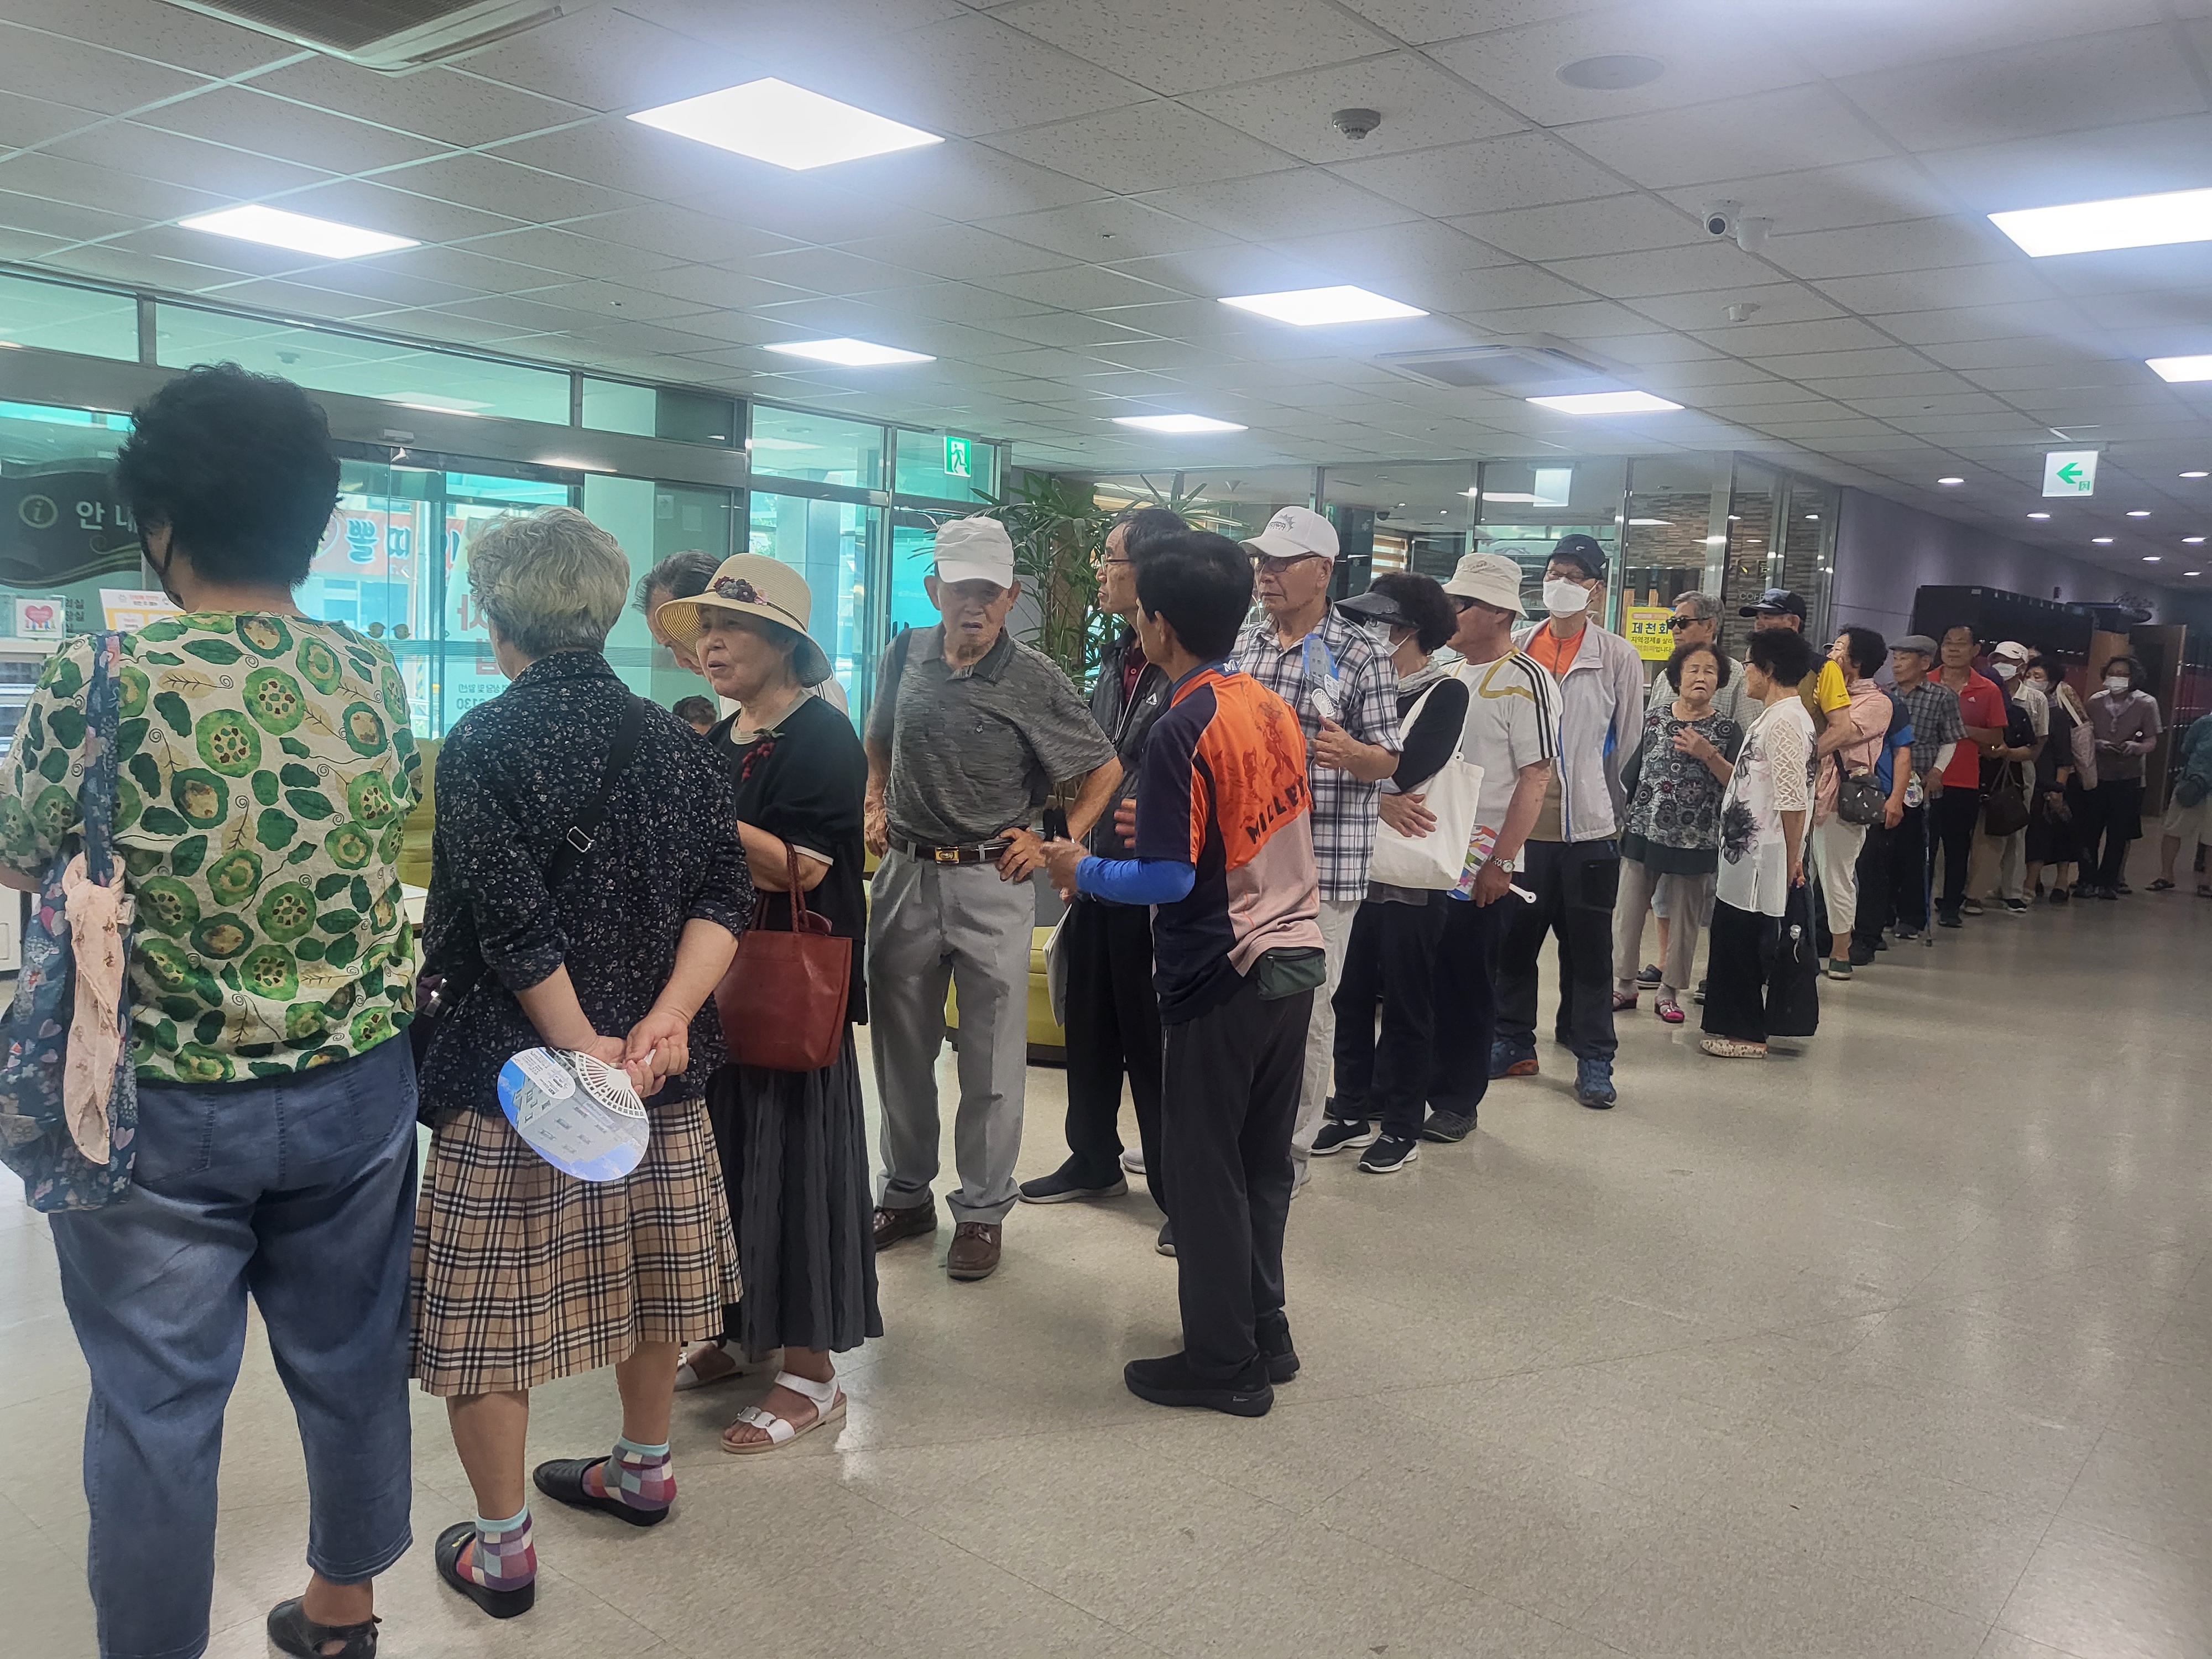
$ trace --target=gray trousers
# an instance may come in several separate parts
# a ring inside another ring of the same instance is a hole
[[[957,1054],[960,1097],[955,1121],[955,1150],[961,1185],[948,1200],[956,1222],[998,1223],[1013,1206],[1024,1098],[1029,977],[1036,901],[1032,881],[1006,883],[994,865],[943,866],[919,861],[894,848],[884,857],[874,877],[866,950],[871,1043],[882,1112],[880,1204],[902,1209],[930,1202],[939,1167],[940,1125],[936,1073],[946,1031],[945,1014],[948,982],[957,992],[959,1025]]]

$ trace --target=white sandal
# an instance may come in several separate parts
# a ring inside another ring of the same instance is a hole
[[[714,1351],[721,1353],[732,1362],[730,1371],[712,1376],[701,1377],[690,1358],[683,1358],[677,1370],[673,1388],[675,1392],[689,1391],[718,1385],[738,1379],[744,1375],[749,1368],[742,1358],[729,1352],[726,1346],[717,1344]]]
[[[741,1409],[732,1426],[743,1424],[765,1431],[767,1440],[732,1443],[726,1431],[720,1441],[724,1450],[733,1455],[755,1455],[776,1449],[815,1429],[845,1418],[848,1401],[836,1377],[819,1382],[785,1371],[778,1371],[775,1385],[786,1388],[813,1401],[817,1407],[816,1419],[800,1426],[758,1405]]]

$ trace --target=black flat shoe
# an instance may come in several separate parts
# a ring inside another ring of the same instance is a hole
[[[461,1573],[457,1565],[460,1553],[477,1535],[473,1522],[461,1522],[450,1526],[436,1537],[433,1557],[440,1577],[451,1587],[465,1595],[491,1617],[505,1620],[528,1612],[534,1604],[535,1581],[519,1589],[501,1590],[478,1584]]]
[[[374,1659],[377,1646],[377,1618],[358,1624],[334,1626],[319,1624],[306,1617],[302,1599],[295,1598],[278,1603],[267,1615],[266,1626],[269,1641],[281,1651],[305,1659]],[[336,1640],[344,1645],[326,1655],[323,1645]]]
[[[661,1522],[672,1512],[669,1507],[650,1511],[632,1506],[617,1498],[590,1493],[582,1484],[586,1471],[606,1462],[605,1456],[592,1459],[550,1461],[538,1465],[533,1474],[533,1483],[544,1494],[573,1508],[605,1511],[638,1527],[649,1527]]]
[[[1125,1384],[1131,1393],[1151,1402],[1170,1407],[1208,1408],[1240,1417],[1264,1416],[1272,1407],[1273,1396],[1264,1357],[1248,1376],[1234,1383],[1218,1383],[1199,1378],[1191,1373],[1185,1355],[1180,1352],[1158,1358],[1131,1361],[1124,1368]]]

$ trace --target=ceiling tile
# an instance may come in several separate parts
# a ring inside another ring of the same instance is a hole
[[[1388,36],[1352,20],[1328,0],[1210,0],[1200,6],[1176,0],[1116,0],[1109,7],[1087,0],[1036,0],[994,13],[1012,26],[1097,64],[1122,65],[1132,78],[1164,94],[1186,93],[1222,82],[1280,75],[1385,52],[1395,43]]]
[[[1531,132],[1369,161],[1335,164],[1331,169],[1339,176],[1432,216],[1464,215],[1614,194],[1620,182],[1547,135]]]
[[[99,113],[70,105],[11,93],[0,93],[0,155],[15,149],[39,144],[65,133],[73,132],[100,120]]]
[[[2016,248],[1988,224],[1963,218],[1920,220],[1848,229],[1775,235],[1763,252],[1769,260],[1797,276],[1814,279],[1977,265],[2008,257],[2025,263]]]
[[[1954,210],[1956,204],[1919,163],[1886,158],[1837,167],[1754,174],[1668,188],[1662,193],[1688,215],[1696,215],[1710,200],[1733,200],[1741,203],[1745,215],[1772,218],[1776,231],[1785,234],[1838,228],[1943,216]]]
[[[1699,246],[1547,262],[1551,271],[1607,297],[1623,299],[1696,293],[1719,297],[1724,291],[1768,285],[1776,275],[1771,268],[1727,242],[1709,240]]]
[[[142,222],[141,219],[9,189],[9,176],[4,167],[0,167],[0,226],[55,239],[66,243],[92,240],[120,234]]]
[[[1484,30],[1491,30],[1577,15],[1601,12],[1618,3],[1618,0],[1486,0],[1478,11],[1462,0],[1346,0],[1348,8],[1413,45],[1455,40]]]
[[[1347,161],[1498,136],[1518,130],[1526,125],[1512,113],[1470,93],[1465,85],[1414,53],[1401,52],[1284,77],[1188,94],[1182,101],[1278,148],[1312,162]],[[1332,125],[1332,112],[1345,108],[1370,108],[1383,113],[1383,123],[1364,139],[1348,138]]]
[[[459,244],[471,252],[562,276],[620,279],[674,263],[673,256],[653,249],[595,240],[567,230],[532,227],[500,230],[469,238]]]
[[[499,155],[457,153],[414,165],[388,168],[375,173],[374,183],[390,189],[491,211],[536,223],[550,224],[611,214],[641,204],[635,196],[520,165]]]
[[[503,214],[386,189],[371,181],[342,179],[287,195],[281,204],[284,209],[429,242],[453,241],[513,228],[519,221]],[[5,169],[0,169],[0,184],[5,183]]]
[[[470,147],[514,138],[588,118],[592,112],[580,106],[514,89],[440,66],[388,76],[365,71],[331,58],[313,57],[258,75],[248,82],[252,89],[453,144]]]
[[[114,170],[40,151],[25,151],[0,161],[0,191],[45,197],[60,204],[96,204],[99,212],[124,216],[135,222],[160,222],[233,204],[235,198],[203,189],[182,187],[147,179],[131,171]]]
[[[970,284],[939,282],[872,292],[870,303],[892,313],[997,327],[1000,320],[1015,318],[1037,318],[1065,315],[1036,301]]]
[[[1141,307],[1183,298],[1173,289],[1115,270],[1093,266],[1073,268],[1064,270],[981,279],[975,286],[1063,308],[1089,312],[1116,307]]]
[[[1813,78],[1811,71],[1729,10],[1691,0],[1645,0],[1644,3],[1601,13],[1485,31],[1474,38],[1432,48],[1435,60],[1534,121],[1548,127],[1721,100],[1804,83]],[[1667,65],[1666,71],[1645,86],[1624,90],[1592,92],[1560,81],[1556,71],[1567,64],[1600,52],[1649,56]]]
[[[2077,309],[2069,302],[2051,301],[2031,303],[1887,314],[1881,319],[1883,331],[1910,343],[1991,342],[2008,349],[2036,352],[2035,361],[2062,361],[2081,355],[2086,349],[2080,338],[2094,335]]]
[[[1714,329],[1725,317],[1728,306],[1747,303],[1757,308],[1744,324],[1768,325],[1818,320],[1843,315],[1840,309],[1803,284],[1767,283],[1735,286],[1712,291],[1638,297],[1632,301],[1633,310],[1675,328]]]
[[[1459,314],[1468,322],[1496,334],[1550,333],[1569,340],[1584,339],[1601,341],[1610,336],[1650,334],[1651,321],[1620,305],[1601,301],[1498,310],[1473,309]]]
[[[258,66],[305,55],[305,49],[259,32],[226,23],[173,6],[98,4],[87,0],[8,0],[8,21],[195,73],[220,77],[236,76]]]
[[[566,231],[635,252],[664,255],[667,259],[707,264],[782,251],[800,245],[793,240],[720,216],[668,204],[644,204],[604,215],[571,220]]]
[[[0,20],[0,91],[56,100],[108,114],[118,114],[210,84],[206,77],[19,25],[11,19]]]
[[[1838,88],[1900,143],[1913,149],[1936,149],[2205,112],[2207,94],[2166,27],[2154,27],[1984,52],[1972,58],[1888,68],[1839,81]]]
[[[903,274],[898,269],[835,248],[800,246],[786,252],[727,262],[728,268],[748,276],[817,294],[835,295],[852,295],[900,286]]]
[[[890,265],[956,281],[1059,269],[1072,263],[1068,256],[971,226],[949,225],[849,241],[842,244],[845,251]]]
[[[240,87],[219,87],[143,113],[142,125],[249,150],[282,161],[347,175],[418,161],[446,152],[443,143]]]
[[[1418,211],[1353,185],[1318,167],[1300,168],[1184,186],[1154,193],[1142,199],[1167,211],[1251,241],[1267,241],[1312,234],[1316,227],[1327,227],[1340,234],[1419,221]]]
[[[1145,88],[1112,70],[1090,64],[1010,27],[995,16],[974,15],[878,38],[861,37],[841,43],[849,64],[844,79],[820,88],[933,132],[976,137],[1144,102]],[[1139,58],[1156,55],[1150,43]]]
[[[1447,221],[1458,229],[1521,258],[1546,261],[1589,255],[1694,245],[1706,240],[1696,222],[1694,207],[1680,212],[1644,194],[1607,196],[1591,200],[1474,215]]]
[[[703,50],[698,40],[612,7],[596,6],[561,15],[455,60],[471,75],[596,111],[641,109],[696,95],[747,78],[723,53]]]
[[[1918,372],[1928,368],[1927,360],[1914,351],[1899,346],[1761,356],[1761,365],[1775,374],[1802,381],[1816,382],[1866,375]]]
[[[1123,197],[1103,197],[1071,206],[983,221],[977,228],[1080,261],[1113,261],[1218,246],[1231,239],[1221,231],[1195,223],[1147,203]]]
[[[1892,274],[1823,278],[1820,290],[1858,313],[1868,316],[1927,310],[1939,307],[1975,307],[2035,302],[2049,298],[2050,290],[2040,272],[2017,260],[2005,264]]]
[[[977,143],[957,140],[871,159],[867,167],[840,178],[839,186],[854,196],[960,222],[970,222],[1028,211],[1041,211],[1103,198],[1100,187],[1024,161]]]
[[[1117,191],[1133,194],[1204,181],[1274,171],[1285,163],[1278,152],[1208,118],[1170,100],[1149,100],[1076,119],[1000,136],[994,146],[1036,164]]]
[[[1610,119],[1587,121],[1560,129],[1559,137],[1619,173],[1644,185],[1658,188],[1740,177],[1747,155],[1757,155],[1771,168],[1821,167],[1875,159],[1888,153],[1881,137],[1831,90],[1814,85],[1709,102],[1698,106]]]
[[[333,176],[326,172],[161,131],[131,122],[118,120],[52,142],[43,151],[21,156],[15,166],[24,167],[41,155],[131,175],[146,187],[180,185],[234,203],[274,195],[322,182]],[[170,217],[179,210],[167,206],[147,216]]]

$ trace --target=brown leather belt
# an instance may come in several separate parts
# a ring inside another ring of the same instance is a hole
[[[933,845],[915,842],[894,834],[889,837],[891,847],[920,861],[941,865],[963,865],[994,863],[1011,842],[1009,838],[1002,837],[980,844]]]

